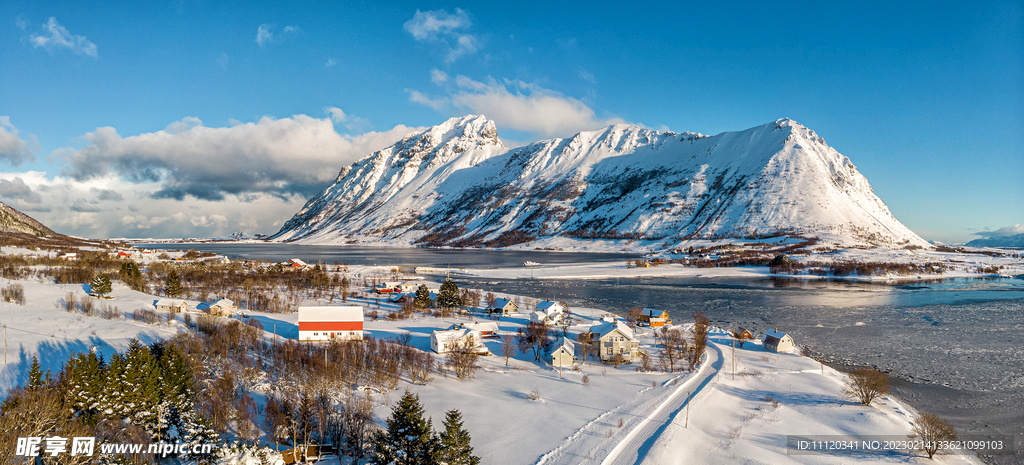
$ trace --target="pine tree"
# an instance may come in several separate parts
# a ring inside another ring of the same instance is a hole
[[[165,294],[170,297],[177,297],[181,295],[183,291],[179,275],[175,270],[171,270],[168,274],[165,289]]]
[[[148,292],[148,287],[142,274],[141,271],[136,263],[132,261],[128,261],[123,264],[119,272],[119,279],[132,289],[141,292]]]
[[[98,274],[93,280],[90,287],[93,294],[101,297],[112,292],[112,285],[109,276],[102,274]]]
[[[463,420],[459,411],[454,409],[447,412],[444,424],[444,431],[439,435],[436,461],[448,465],[480,465],[481,458],[474,456],[469,432],[463,428]]]
[[[461,305],[461,300],[458,287],[454,282],[447,278],[441,286],[437,298],[437,305],[438,307],[450,309]]]
[[[36,356],[33,357],[29,372],[29,380],[28,389],[32,390],[40,388],[44,385],[43,378],[43,372]]]
[[[436,465],[436,454],[437,444],[433,433],[431,419],[423,419],[423,409],[420,403],[418,396],[408,390],[394,407],[391,417],[386,421],[387,427],[386,431],[379,431],[374,438],[373,454],[376,463],[402,465]]]
[[[422,285],[416,290],[414,301],[414,305],[419,308],[424,309],[429,308],[431,305],[430,292],[426,285]]]

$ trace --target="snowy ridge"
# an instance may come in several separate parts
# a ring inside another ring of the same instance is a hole
[[[510,150],[503,146],[492,121],[473,115],[453,119],[420,133],[416,133],[341,170],[336,182],[311,200],[272,239],[318,243],[351,243],[382,242],[391,244],[474,247],[505,247],[551,237],[582,239],[638,239],[660,241],[667,245],[694,238],[742,238],[783,235],[825,236],[844,244],[894,248],[908,245],[931,246],[897,220],[848,158],[827,145],[815,132],[786,117],[758,127],[711,136],[694,133],[660,132],[625,123],[579,133],[571,138],[546,140]]]

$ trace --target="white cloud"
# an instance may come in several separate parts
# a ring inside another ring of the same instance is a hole
[[[436,69],[432,69],[430,73],[431,73],[431,81],[436,84],[440,85],[444,83],[448,80],[448,75],[443,71]]]
[[[584,80],[593,84],[596,84],[596,81],[594,75],[585,69],[581,67],[579,70],[579,76]]]
[[[23,14],[19,14],[16,19],[15,23],[16,27],[23,31],[25,31],[27,27],[28,24],[27,19]]]
[[[419,91],[407,89],[406,90],[410,95],[410,101],[422,104],[432,108],[435,110],[439,110],[444,107],[449,103],[449,100],[445,98],[436,99],[432,99]]]
[[[976,232],[971,234],[982,236],[987,238],[1006,237],[1020,234],[1024,234],[1024,225],[1016,224],[1015,225],[1003,227],[995,230],[988,230]]]
[[[63,159],[70,165],[63,173],[78,181],[97,179],[113,173],[132,183],[150,183],[157,187],[151,197],[182,200],[186,197],[216,201],[231,196],[267,195],[285,197],[294,194],[307,197],[316,193],[332,180],[341,167],[393,143],[415,129],[403,125],[381,132],[369,132],[356,136],[342,135],[335,131],[332,120],[298,115],[280,119],[265,117],[254,123],[244,123],[229,127],[206,127],[196,118],[186,118],[168,125],[165,130],[122,138],[113,127],[103,127],[82,136],[89,144],[81,149],[58,149],[53,155]],[[346,121],[359,125],[366,121],[346,115]]]
[[[448,102],[458,108],[485,115],[492,119],[501,127],[530,132],[545,137],[570,135],[582,130],[590,130],[625,121],[617,117],[598,118],[593,110],[581,101],[538,86],[520,81],[507,81],[500,83],[491,78],[482,83],[460,75],[455,80],[458,89],[446,99],[432,99],[414,90],[410,90],[410,100],[439,110]]]
[[[42,26],[43,33],[34,33],[29,37],[29,41],[37,48],[43,48],[51,52],[55,49],[60,48],[66,48],[77,54],[86,55],[94,57],[98,57],[97,46],[91,42],[84,36],[73,34],[58,23],[54,17],[50,17],[47,23]]]
[[[262,48],[264,45],[273,41],[273,35],[270,30],[271,26],[267,24],[263,24],[258,27],[258,32],[255,40],[258,45]]]
[[[255,41],[261,48],[268,44],[276,42],[282,39],[283,34],[297,33],[302,31],[296,26],[287,26],[282,30],[282,35],[275,35],[273,29],[276,27],[272,24],[263,24],[258,27],[257,35]]]
[[[341,108],[334,107],[329,107],[325,109],[325,112],[329,114],[331,120],[335,123],[340,123],[345,122],[348,117]]]
[[[329,68],[337,65],[338,63],[337,61],[332,58],[330,58],[326,61],[325,66],[325,67]]]
[[[468,14],[462,9],[455,9],[455,13],[451,14],[443,10],[428,11],[424,12],[417,10],[413,18],[404,24],[404,29],[410,33],[415,40],[433,42],[443,44],[447,51],[445,61],[449,63],[456,61],[460,57],[474,53],[480,48],[478,39],[475,35],[459,32],[457,30],[468,29],[472,24]]]
[[[11,123],[9,116],[0,116],[0,160],[5,161],[13,166],[18,166],[26,161],[32,161],[35,159],[34,154],[39,145],[35,137],[30,135],[31,143],[20,138],[18,129]]]

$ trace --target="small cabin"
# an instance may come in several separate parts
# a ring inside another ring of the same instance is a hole
[[[449,353],[458,346],[462,346],[470,349],[478,353],[486,353],[487,349],[483,344],[480,332],[464,328],[458,329],[436,330],[431,333],[430,338],[431,350],[439,354]]]
[[[766,331],[762,338],[762,346],[767,350],[779,353],[790,353],[794,352],[796,347],[793,338],[787,334],[774,329],[772,330]]]
[[[734,338],[744,340],[753,339],[753,335],[751,331],[742,327],[738,327],[734,332]]]
[[[563,337],[558,346],[553,351],[551,355],[552,359],[552,365],[556,367],[571,367],[576,359],[575,354],[575,343],[570,339]]]
[[[184,312],[188,310],[188,305],[184,300],[166,299],[160,299],[155,302],[155,306],[158,311],[178,313],[176,312]]]
[[[457,323],[451,326],[448,330],[457,329],[467,329],[478,332],[482,338],[495,338],[499,337],[498,332],[499,331],[497,323],[492,321],[482,321],[480,322],[475,322]]]
[[[638,317],[636,322],[652,327],[658,327],[672,324],[667,311],[648,308],[644,308]]]
[[[492,306],[487,311],[488,314],[497,314],[501,316],[508,316],[518,314],[518,305],[513,300],[505,298],[497,298]]]

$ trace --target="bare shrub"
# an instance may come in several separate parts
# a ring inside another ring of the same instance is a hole
[[[847,376],[846,383],[843,389],[843,393],[865,405],[869,405],[877,398],[890,392],[888,376],[877,370],[866,367],[861,367],[854,370]]]
[[[102,318],[110,320],[113,319],[117,319],[121,317],[121,311],[116,307],[111,307],[105,304],[101,304],[99,307],[98,315]]]
[[[94,316],[96,311],[95,304],[95,300],[91,298],[87,297],[81,301],[81,308],[82,312],[89,316]]]
[[[23,286],[19,284],[12,284],[0,290],[0,295],[5,302],[9,302],[21,305],[25,305],[25,295]]]
[[[957,434],[954,428],[948,421],[933,414],[924,413],[915,418],[913,428],[908,436],[914,443],[920,445],[918,449],[926,453],[930,459],[938,453],[948,452],[951,449],[940,448],[941,442],[955,441],[957,438]]]
[[[543,396],[539,389],[536,389],[536,388],[527,394],[527,398],[532,401],[539,401],[543,399]]]
[[[624,421],[623,418],[619,418],[618,421],[617,426],[620,430],[624,425]]]
[[[74,293],[68,292],[63,301],[63,307],[67,312],[71,312],[75,311],[78,302],[76,297]]]
[[[663,371],[670,373],[674,372],[676,363],[683,359],[688,353],[686,340],[681,331],[667,327],[663,327],[660,333],[655,332],[656,337],[659,341],[661,345],[659,356]],[[643,364],[643,359],[640,363]]]
[[[710,327],[710,320],[700,311],[696,311],[693,316],[694,320],[693,333],[693,340],[692,349],[688,353],[688,357],[689,369],[692,371],[699,362],[705,351],[707,344]]]
[[[585,386],[589,386],[590,378],[588,375],[584,374],[581,379],[582,384]]]
[[[460,341],[455,343],[448,354],[448,365],[459,380],[472,378],[474,372],[477,367],[476,363],[479,356],[475,347],[472,347],[472,343],[468,341]]]
[[[156,312],[148,309],[141,308],[134,310],[131,314],[132,318],[136,321],[145,323],[150,325],[158,323],[159,318]]]

